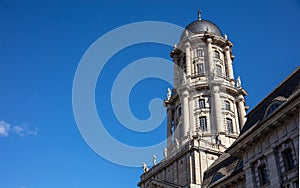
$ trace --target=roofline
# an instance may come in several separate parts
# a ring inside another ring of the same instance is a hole
[[[255,112],[259,106],[261,106],[272,94],[273,93],[277,90],[290,78],[295,74],[296,74],[296,72],[300,71],[300,66],[299,66],[290,74],[282,81],[265,97],[245,116],[247,117],[251,114]]]

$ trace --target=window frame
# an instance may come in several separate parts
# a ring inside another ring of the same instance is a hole
[[[204,132],[208,131],[207,130],[207,120],[206,116],[200,116],[199,119],[199,123],[200,127],[199,125],[201,131]]]
[[[227,100],[225,100],[224,103],[224,109],[227,110],[231,111],[231,103]]]
[[[228,134],[233,134],[234,133],[233,126],[233,122],[231,118],[226,118],[226,129]]]
[[[289,171],[295,169],[296,167],[293,154],[293,150],[290,148],[285,149],[284,151],[282,151],[281,155],[282,153],[282,159],[284,163],[285,171]]]
[[[205,70],[204,67],[204,63],[197,63],[196,66],[198,75],[203,75]]]
[[[218,50],[214,50],[214,56],[213,57],[220,60],[221,59],[220,52]]]
[[[204,53],[203,49],[199,49],[201,48],[197,49],[196,48],[196,52],[195,57],[204,57]]]
[[[201,98],[200,98],[198,102],[200,110],[201,109],[206,108],[205,101],[205,99]]]
[[[270,181],[268,171],[266,164],[262,163],[264,164],[262,164],[259,166],[258,167],[258,172],[260,184],[262,186],[268,184]]]

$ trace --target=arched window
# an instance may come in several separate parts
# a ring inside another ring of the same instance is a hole
[[[214,52],[214,58],[220,59],[220,52],[216,50]]]
[[[270,116],[281,104],[283,102],[276,101],[274,102],[267,108],[265,116],[266,117]]]
[[[200,122],[200,127],[201,131],[205,132],[206,130],[207,132],[207,121],[206,116],[202,116],[199,118]]]
[[[223,177],[226,176],[220,172],[217,172],[215,176],[213,178],[211,182],[212,183],[213,183],[217,181]]]
[[[230,103],[229,101],[224,101],[225,106],[225,110],[231,110]]]
[[[228,118],[226,118],[227,129],[227,133],[229,134],[233,133],[233,126],[232,119]]]

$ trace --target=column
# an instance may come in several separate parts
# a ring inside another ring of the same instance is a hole
[[[177,72],[179,71],[178,68],[178,63],[176,58],[174,56],[174,80],[173,78],[174,83],[174,87],[177,87],[179,80]]]
[[[184,137],[188,134],[187,133],[189,126],[189,101],[188,97],[189,97],[188,91],[185,91],[183,94],[183,116],[184,120],[183,127],[182,131],[183,131],[181,135]]]
[[[271,187],[280,187],[280,177],[278,171],[277,165],[275,157],[274,152],[271,153],[267,156],[269,172],[269,176]]]
[[[295,148],[294,148],[296,152],[295,151],[297,161],[299,161],[299,135],[293,139],[293,143]]]
[[[253,180],[255,179],[253,178],[254,174],[252,174],[252,170],[250,164],[244,164],[244,168],[243,169],[245,173],[245,181],[246,179],[245,183],[247,188],[251,188],[255,187],[255,182]]]
[[[215,129],[211,129],[212,131],[212,133],[216,133],[221,130],[222,130],[222,125],[221,108],[222,105],[221,102],[219,90],[219,86],[213,86],[213,93],[214,109],[214,113],[212,113],[216,116],[211,118],[213,119],[214,117],[215,121]]]
[[[233,106],[234,110],[235,120],[234,118],[235,124],[235,131],[238,135],[240,132],[240,126],[241,128],[240,124],[237,110],[237,104],[234,102]]]
[[[167,106],[167,146],[170,147],[172,143],[172,123],[173,119],[172,115],[173,117],[171,106],[169,103]]]
[[[194,120],[195,119],[194,116],[194,112],[193,114],[195,104],[194,101],[195,100],[190,100],[189,103],[189,127],[190,135],[193,136],[196,132],[196,130]]]
[[[191,57],[190,48],[190,44],[188,43],[186,43],[186,51],[185,49],[186,57],[186,71],[187,77],[190,77],[191,75]]]
[[[240,93],[240,97],[239,95],[237,102],[238,106],[239,118],[240,126],[240,128],[241,130],[244,125],[246,120],[246,115],[244,103],[245,102],[244,98]]]
[[[232,65],[232,61],[230,51],[230,47],[228,46],[226,46],[224,50],[225,50],[226,61],[226,65],[228,74],[228,77],[232,85],[234,85],[234,78]]]
[[[209,72],[209,75],[213,73],[214,72],[213,69],[214,69],[213,62],[213,53],[212,44],[212,40],[213,39],[209,38],[208,37],[207,42],[208,58],[208,62],[209,70],[208,68]]]

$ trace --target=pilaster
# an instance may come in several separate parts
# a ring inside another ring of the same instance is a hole
[[[172,115],[173,117],[172,109],[170,104],[168,104],[167,107],[167,117],[168,115],[167,120],[167,143],[168,147],[171,146],[172,140],[172,123],[173,119]]]
[[[231,85],[234,85],[234,78],[232,65],[232,61],[231,57],[230,48],[229,46],[226,46],[224,50],[225,50],[226,64],[227,69],[228,77],[230,81]]]
[[[240,96],[238,98],[237,102],[238,106],[239,118],[240,125],[240,128],[241,130],[244,125],[246,120],[246,115],[245,106],[244,104],[245,100],[243,96],[242,95],[241,93]]]
[[[186,47],[185,51],[186,55],[186,72],[188,79],[191,75],[191,57],[190,44],[188,43],[186,43],[185,47]]]
[[[182,130],[184,132],[181,134],[184,138],[188,135],[187,134],[189,127],[190,123],[189,118],[189,95],[188,91],[184,91],[183,96],[183,121],[184,119],[183,128]]]
[[[207,43],[208,59],[209,75],[213,73],[214,72],[213,69],[214,71],[213,60],[213,54],[212,43],[212,39],[210,38],[207,39]]]
[[[220,90],[219,86],[215,85],[214,87],[213,85],[213,95],[212,99],[214,104],[212,111],[215,117],[212,117],[213,120],[214,118],[214,125],[211,124],[211,127],[212,133],[216,133],[220,131],[222,131],[222,127],[221,108],[221,102],[219,90]]]
[[[277,165],[275,157],[274,152],[270,152],[270,153],[267,157],[268,165],[269,169],[270,181],[271,187],[280,187],[280,179],[281,179],[278,172],[280,172],[277,169]]]

